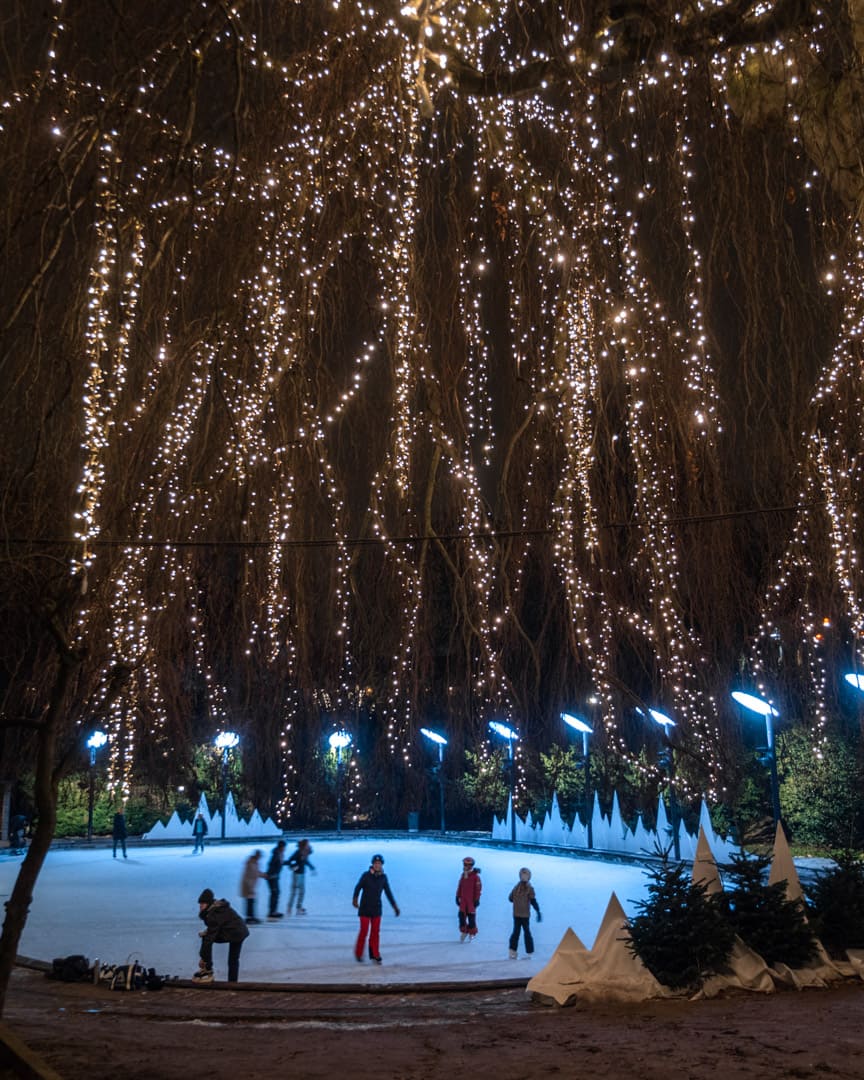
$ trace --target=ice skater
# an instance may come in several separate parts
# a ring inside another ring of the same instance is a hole
[[[228,982],[237,982],[239,975],[239,962],[243,942],[249,934],[249,930],[242,918],[230,905],[226,899],[216,900],[212,890],[206,887],[198,897],[199,917],[205,924],[206,929],[200,932],[199,969],[192,977],[197,982],[213,982],[212,948],[214,943],[228,943]]]
[[[10,823],[10,853],[13,855],[20,855],[25,854],[26,845],[25,836],[27,825],[27,819],[25,815],[19,813],[13,816]]]
[[[268,919],[278,919],[284,917],[278,909],[280,892],[280,877],[284,861],[284,853],[287,843],[283,840],[279,840],[273,850],[267,868],[266,875],[269,891]]]
[[[517,951],[520,933],[524,933],[524,941],[526,954],[531,955],[534,951],[534,941],[530,929],[530,909],[534,907],[538,924],[543,920],[533,887],[530,883],[531,877],[530,869],[523,867],[519,872],[519,881],[511,891],[508,898],[513,906],[513,931],[509,940],[509,956],[512,960],[517,958]]]
[[[391,891],[387,876],[383,871],[384,858],[379,853],[372,857],[370,868],[362,874],[355,887],[352,900],[353,906],[358,909],[360,925],[354,951],[356,960],[362,963],[365,942],[368,934],[369,940],[369,958],[378,965],[382,963],[380,952],[380,925],[382,914],[382,892],[386,895],[396,917],[400,916],[400,911]]]
[[[127,857],[126,845],[127,829],[125,815],[121,809],[114,815],[112,828],[113,850],[113,857],[116,858],[118,845],[121,847],[123,858]]]
[[[258,924],[262,921],[256,917],[255,910],[257,895],[258,881],[267,876],[260,868],[261,851],[256,849],[245,862],[240,884],[240,893],[245,902],[246,912],[246,925]]]
[[[194,843],[193,854],[202,853],[204,852],[205,838],[208,832],[208,827],[206,822],[201,813],[198,813],[193,824],[193,831]]]
[[[306,867],[313,873],[315,869],[309,858],[313,851],[308,839],[301,839],[298,843],[297,848],[288,859],[286,864],[292,872],[287,914],[291,914],[293,908],[298,915],[307,913],[304,906],[305,892]]]
[[[472,940],[476,935],[478,931],[476,923],[476,911],[479,906],[482,890],[482,882],[480,876],[480,870],[475,865],[475,860],[469,856],[463,859],[463,870],[457,884],[456,899],[458,910],[460,941]]]

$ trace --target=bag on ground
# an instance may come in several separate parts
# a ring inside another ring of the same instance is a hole
[[[91,967],[88,959],[84,955],[77,954],[55,959],[52,962],[52,969],[46,973],[50,978],[66,982],[75,982],[90,981],[92,977]]]

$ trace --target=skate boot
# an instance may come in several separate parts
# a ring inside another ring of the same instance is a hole
[[[212,969],[202,968],[198,968],[200,969],[193,974],[193,981],[197,983],[212,983],[214,980],[214,974]]]
[[[512,949],[510,950],[509,951],[509,958],[512,959],[517,959],[517,951]]]

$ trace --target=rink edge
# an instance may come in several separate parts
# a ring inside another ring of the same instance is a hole
[[[526,989],[527,979],[508,979],[465,981],[400,982],[293,983],[265,982],[244,982],[230,983],[218,981],[205,984],[189,979],[172,978],[164,983],[164,989],[179,988],[206,992],[223,990],[315,994],[359,994],[382,995],[405,993],[480,992],[503,990]],[[16,958],[16,966],[45,973],[51,970],[51,963],[19,954]]]

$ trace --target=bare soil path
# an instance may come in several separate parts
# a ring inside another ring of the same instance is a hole
[[[116,993],[100,987],[55,983],[35,971],[15,970],[5,1023],[64,1078],[151,1080],[330,1078],[361,1080],[429,1080],[467,1076],[474,1080],[519,1080],[553,1076],[643,1080],[777,1078],[864,1078],[864,983],[847,983],[836,989],[732,997],[708,1001],[578,1005],[564,1010],[536,1004],[521,990],[459,991],[450,993],[338,994],[170,987],[158,992]]]

